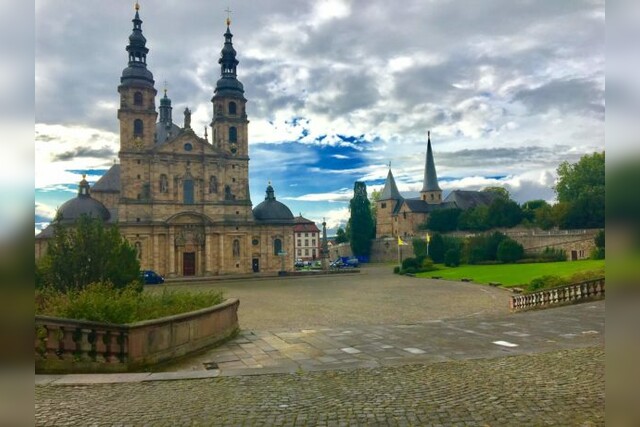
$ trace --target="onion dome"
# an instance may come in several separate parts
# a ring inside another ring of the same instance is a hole
[[[149,50],[146,46],[146,39],[143,35],[141,26],[143,21],[139,17],[139,4],[136,2],[136,11],[133,21],[133,28],[132,33],[129,38],[129,44],[126,48],[129,60],[127,68],[123,70],[120,83],[124,86],[148,86],[153,87],[154,83],[153,75],[147,68],[147,63],[146,58]]]

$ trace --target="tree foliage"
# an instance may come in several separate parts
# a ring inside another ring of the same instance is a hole
[[[506,188],[497,186],[490,186],[485,188],[481,191],[487,192],[491,192],[496,194],[501,198],[505,200],[510,200],[510,194],[508,190]]]
[[[87,216],[81,216],[72,227],[63,226],[58,223],[54,223],[54,234],[47,248],[47,252],[44,257],[40,259],[36,267],[37,286],[41,287],[47,285],[59,291],[80,290],[92,283],[101,282],[111,282],[115,288],[121,289],[139,279],[140,267],[136,251],[128,241],[122,237],[116,226],[106,227],[100,220]]]
[[[557,170],[558,179],[554,188],[559,202],[566,204],[566,208],[559,220],[558,225],[563,228],[592,228],[604,226],[605,204],[605,153],[601,152],[583,156],[578,162],[572,164],[566,161],[560,164]]]
[[[335,240],[337,244],[344,243],[348,242],[349,239],[348,238],[345,231],[342,227],[339,227],[337,230]]]
[[[522,258],[524,254],[523,246],[514,240],[509,238],[507,238],[500,243],[497,249],[497,259],[502,262],[508,263],[512,263]]]
[[[502,197],[498,197],[493,200],[488,209],[487,216],[487,222],[488,228],[499,227],[505,227],[510,228],[519,224],[523,220],[522,212],[518,204],[514,201]]]
[[[354,185],[354,196],[350,202],[350,210],[351,214],[350,221],[351,234],[350,238],[351,248],[354,255],[359,256],[369,256],[371,247],[371,239],[375,237],[375,231],[371,213],[371,209],[370,202],[367,196],[366,183],[356,181]]]
[[[433,262],[438,263],[443,263],[446,250],[445,241],[443,237],[440,233],[435,233],[431,238],[429,246],[429,255],[433,261]]]
[[[458,224],[459,230],[478,231],[483,231],[489,229],[488,220],[488,206],[481,205],[474,208],[471,208],[461,213],[459,219]]]
[[[436,210],[430,213],[426,223],[426,228],[433,231],[442,232],[455,231],[458,227],[458,219],[462,212],[459,208],[453,208],[451,209],[446,209]]]

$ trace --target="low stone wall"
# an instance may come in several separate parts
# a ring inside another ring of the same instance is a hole
[[[36,373],[124,372],[130,371],[176,358],[197,351],[233,336],[239,329],[237,312],[239,304],[239,299],[230,299],[215,306],[187,313],[146,321],[123,325],[118,325],[41,316],[35,317],[35,365]]]
[[[601,278],[555,288],[547,289],[527,294],[511,296],[510,301],[510,309],[513,311],[521,311],[530,309],[543,308],[553,306],[570,304],[592,300],[603,299],[605,295],[605,279]]]

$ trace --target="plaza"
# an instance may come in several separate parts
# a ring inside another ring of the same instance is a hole
[[[172,282],[167,287],[199,291],[216,288],[224,290],[226,296],[240,298],[239,318],[242,330],[239,336],[219,347],[146,373],[103,375],[36,376],[36,425],[494,425],[604,425],[604,301],[515,314],[507,310],[508,291],[476,284],[412,278],[392,274],[390,265],[367,265],[360,273],[328,276],[213,281],[198,283]]]

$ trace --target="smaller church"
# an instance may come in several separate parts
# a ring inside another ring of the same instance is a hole
[[[439,187],[430,137],[430,132],[428,132],[428,139],[423,184],[419,197],[411,198],[405,198],[400,194],[391,170],[389,170],[383,190],[377,203],[376,220],[376,238],[412,236],[418,234],[419,226],[426,222],[431,212],[436,210],[456,208],[466,210],[481,205],[490,205],[497,195],[493,192],[453,190],[444,200],[441,188]]]

